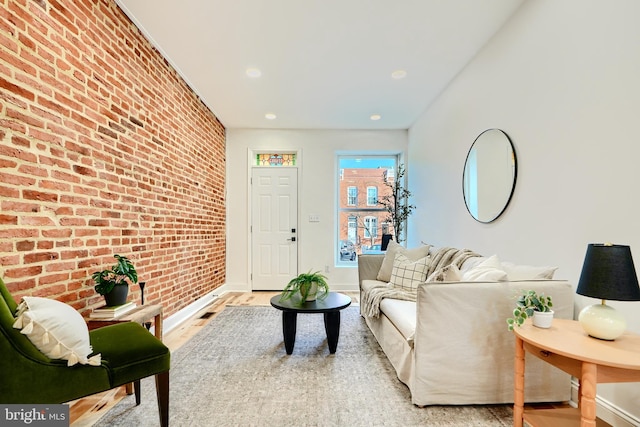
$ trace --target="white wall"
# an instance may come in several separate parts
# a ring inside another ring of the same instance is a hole
[[[502,259],[533,264],[550,264],[559,266],[556,276],[577,284],[587,244],[607,242],[630,245],[640,267],[640,242],[638,186],[640,175],[640,2],[636,0],[528,0],[501,31],[457,77],[409,131],[408,176],[417,209],[409,224],[410,247],[421,240],[441,246],[469,247],[485,255],[498,254]],[[462,171],[467,151],[478,134],[492,126],[504,130],[514,143],[518,159],[518,178],[513,198],[504,215],[492,224],[482,224],[473,220],[464,207],[462,192]],[[598,385],[598,395],[640,422],[640,384]],[[633,332],[640,333],[640,302],[610,302],[623,311]],[[576,295],[576,310],[596,301]]]
[[[248,179],[249,175],[248,150],[301,150],[299,192],[299,260],[299,271],[322,270],[328,264],[330,273],[325,273],[333,290],[358,290],[357,271],[355,267],[335,267],[336,229],[336,216],[337,154],[351,151],[375,153],[405,153],[409,136],[406,130],[390,131],[365,131],[278,130],[228,129],[226,133],[227,179],[227,225],[228,229],[227,248],[227,288],[249,290],[250,257],[248,227],[250,210],[248,204]],[[319,214],[320,222],[308,222],[309,214]]]

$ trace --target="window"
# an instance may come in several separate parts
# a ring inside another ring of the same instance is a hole
[[[348,219],[348,231],[347,235],[348,237],[348,241],[353,242],[357,241],[357,218],[354,216],[350,216]]]
[[[347,198],[347,205],[350,206],[356,206],[357,204],[357,187],[353,186],[352,187],[348,187]]]
[[[379,252],[383,234],[393,234],[392,225],[387,219],[388,214],[378,202],[383,197],[390,191],[389,186],[384,184],[394,177],[398,162],[398,155],[340,155],[338,159],[337,178],[337,234],[336,261],[338,265],[355,266],[357,262],[357,256],[353,256],[352,251],[356,254]],[[358,194],[366,195],[366,198],[358,202]]]
[[[274,166],[278,167],[285,166],[296,166],[296,153],[283,153],[279,154],[271,153],[260,153],[256,155],[256,166],[268,166],[272,167]]]
[[[377,197],[378,191],[377,187],[373,187],[369,186],[371,187],[367,187],[367,205],[370,206],[376,206],[378,202]]]
[[[364,237],[367,238],[374,238],[378,236],[377,222],[377,218],[375,217],[365,217],[364,220]]]

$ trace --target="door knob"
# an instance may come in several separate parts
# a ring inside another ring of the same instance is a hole
[[[288,241],[296,242],[294,241],[296,241],[296,237],[292,237],[288,239],[286,240]]]

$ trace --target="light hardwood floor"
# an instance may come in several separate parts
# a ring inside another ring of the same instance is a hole
[[[271,297],[279,292],[260,291],[245,293],[231,293],[225,294],[197,313],[190,319],[164,336],[163,341],[173,352],[186,342],[227,306],[269,306]],[[111,408],[126,396],[125,386],[74,401],[70,403],[70,427],[90,427]],[[355,292],[343,292],[351,297],[354,304],[359,302],[359,294]],[[142,395],[142,399],[155,399],[155,394],[151,395]]]
[[[173,352],[186,342],[203,327],[228,306],[269,306],[271,297],[279,292],[260,291],[247,293],[232,293],[224,294],[210,305],[204,308],[177,328],[166,334],[163,341]],[[127,395],[124,386],[108,391],[70,402],[70,427],[90,427],[111,408]],[[359,304],[359,292],[343,292],[351,297],[354,304]],[[536,408],[549,408],[566,407],[566,404],[535,405]],[[142,399],[155,399],[155,394],[151,395],[147,394]],[[526,405],[530,409],[533,405]],[[609,426],[605,422],[604,426]]]

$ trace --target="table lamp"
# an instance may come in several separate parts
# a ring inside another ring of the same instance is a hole
[[[586,307],[579,314],[579,321],[584,329],[590,336],[605,340],[614,340],[626,330],[626,322],[623,316],[613,308],[605,304],[605,300],[630,301],[640,301],[640,289],[631,253],[629,246],[608,243],[604,244],[589,244],[587,250],[577,290],[578,294],[602,300],[601,304],[597,304]]]

